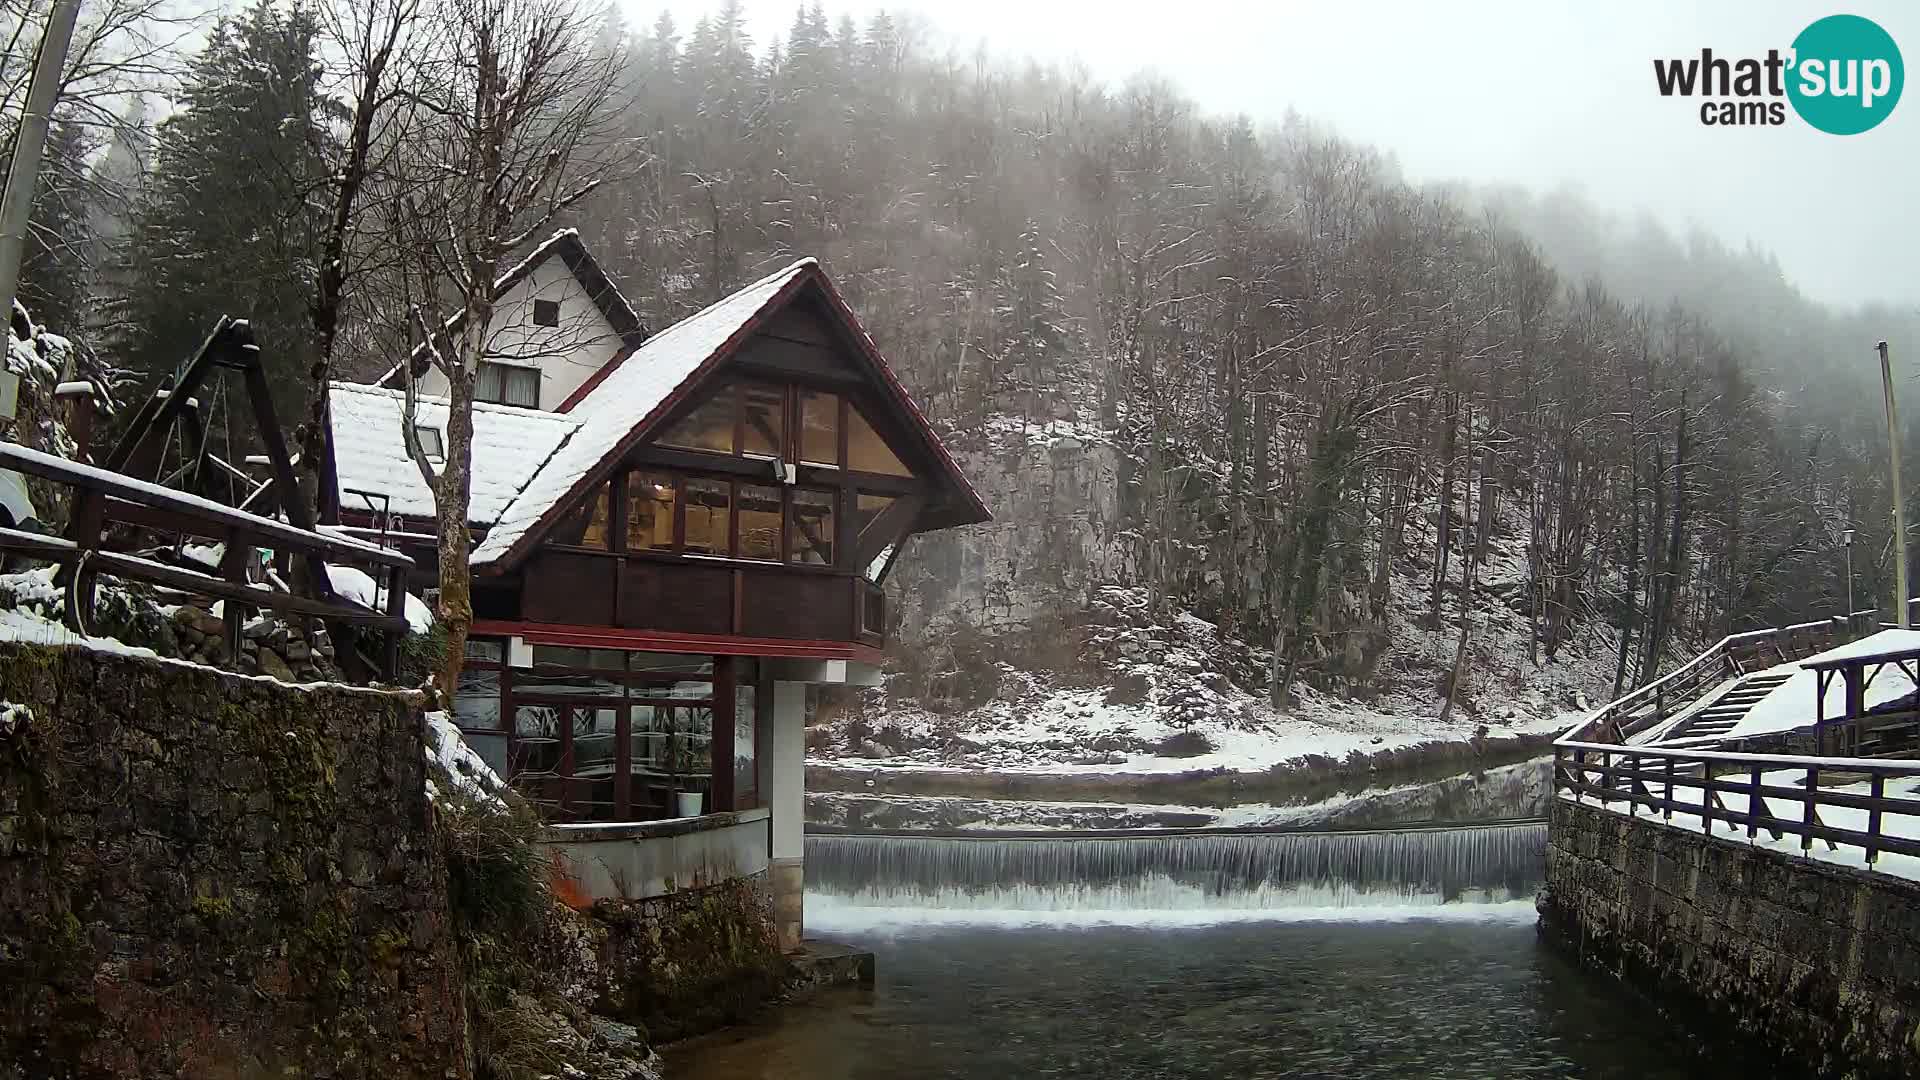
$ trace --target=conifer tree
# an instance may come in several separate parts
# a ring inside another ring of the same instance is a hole
[[[220,21],[190,68],[180,110],[159,126],[154,166],[122,256],[126,292],[120,303],[118,348],[126,365],[149,375],[173,369],[197,346],[221,314],[251,320],[275,389],[276,409],[283,418],[297,417],[311,342],[309,309],[319,240],[324,228],[324,200],[312,197],[326,170],[319,75],[315,57],[316,20],[298,4],[285,12],[263,0],[237,17]]]
[[[30,217],[20,276],[19,299],[32,313],[35,321],[65,335],[75,335],[82,329],[92,282],[92,254],[89,182],[85,160],[88,148],[83,128],[69,120],[56,120],[47,139]]]

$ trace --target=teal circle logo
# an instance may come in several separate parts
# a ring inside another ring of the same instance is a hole
[[[1872,20],[1854,15],[1832,15],[1808,25],[1793,42],[1794,60],[1786,91],[1794,110],[1810,125],[1829,134],[1852,135],[1870,130],[1887,118],[1899,100],[1905,80],[1901,53],[1890,35]]]

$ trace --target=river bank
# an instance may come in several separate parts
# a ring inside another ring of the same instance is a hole
[[[1532,731],[1493,736],[1430,740],[1369,752],[1352,752],[1342,758],[1310,753],[1252,772],[1216,766],[1190,769],[975,769],[909,762],[850,762],[808,761],[806,782],[809,792],[866,795],[961,797],[985,800],[1084,800],[1154,804],[1184,804],[1222,807],[1269,800],[1295,806],[1397,784],[1419,784],[1466,772],[1511,765],[1546,753],[1556,732]]]

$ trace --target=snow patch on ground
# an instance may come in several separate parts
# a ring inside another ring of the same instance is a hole
[[[1113,613],[1114,624],[1090,630],[1087,648],[1100,652],[1100,684],[1089,687],[1083,677],[998,664],[992,700],[956,711],[875,693],[811,730],[809,764],[849,767],[943,769],[1054,774],[1164,774],[1215,771],[1250,773],[1438,743],[1558,733],[1582,718],[1581,702],[1603,694],[1611,679],[1610,653],[1566,648],[1552,664],[1527,663],[1524,623],[1516,645],[1509,619],[1488,618],[1472,655],[1477,706],[1456,708],[1445,725],[1438,720],[1439,700],[1415,678],[1389,682],[1388,690],[1366,703],[1297,682],[1287,708],[1275,709],[1264,694],[1243,689],[1262,657],[1243,642],[1222,642],[1215,625],[1183,611],[1163,624],[1138,619],[1145,600],[1134,590],[1107,587],[1095,600]],[[1412,645],[1453,648],[1453,632],[1431,634],[1408,625],[1403,635]]]

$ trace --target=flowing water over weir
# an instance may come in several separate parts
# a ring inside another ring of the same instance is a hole
[[[840,904],[871,907],[1071,911],[1400,907],[1530,900],[1542,882],[1546,824],[1533,821],[1471,826],[1340,832],[1271,832],[1214,830],[1141,834],[1092,833],[982,837],[811,833],[805,840],[808,890]]]

